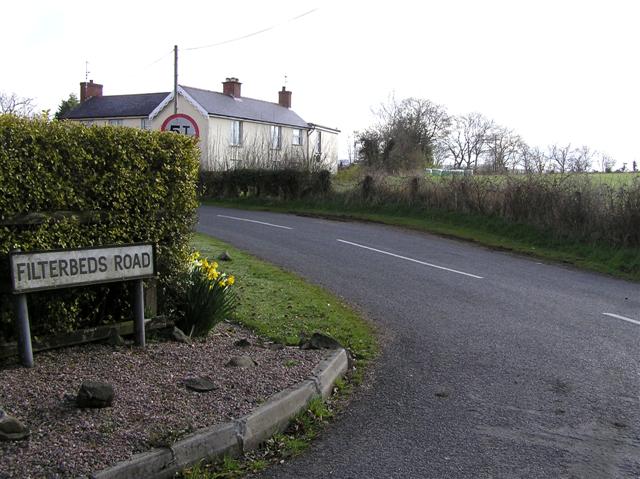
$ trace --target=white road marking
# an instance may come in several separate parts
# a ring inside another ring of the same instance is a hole
[[[337,241],[343,243],[369,250],[387,255],[412,262],[439,269],[467,276],[478,279],[483,279],[483,277],[461,271],[437,265],[425,262],[411,258],[399,255],[389,252],[366,246],[341,239],[337,239]]]
[[[285,226],[268,223],[255,220],[224,215],[216,215],[219,217],[231,219],[235,220],[248,222],[260,224],[283,229],[292,230],[293,228]]]
[[[619,315],[611,313],[602,313],[603,315],[611,317],[625,321],[638,325],[640,325],[640,321],[629,318]]]

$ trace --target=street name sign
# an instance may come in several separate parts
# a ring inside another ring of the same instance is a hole
[[[26,252],[16,251],[10,252],[10,266],[12,291],[15,295],[20,356],[24,366],[30,367],[34,365],[27,300],[27,293],[62,288],[123,281],[133,281],[133,308],[135,341],[140,347],[145,347],[144,312],[144,298],[143,279],[154,277],[156,272],[154,244],[134,244],[117,246],[77,249]]]
[[[33,252],[14,252],[10,254],[12,289],[15,294],[76,286],[150,278],[155,275],[155,266],[153,245],[148,244],[111,247]]]

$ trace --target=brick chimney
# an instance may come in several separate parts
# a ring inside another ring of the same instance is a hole
[[[279,99],[278,104],[286,108],[291,108],[291,99],[292,93],[291,91],[287,91],[285,86],[283,86],[281,91],[278,92]]]
[[[241,84],[237,78],[233,77],[228,77],[223,83],[223,94],[228,95],[238,98],[241,96]]]
[[[103,96],[103,85],[95,83],[91,80],[88,82],[80,82],[80,102],[82,103],[92,97],[99,97]]]

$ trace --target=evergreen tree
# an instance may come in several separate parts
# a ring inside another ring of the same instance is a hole
[[[59,120],[63,118],[65,114],[77,107],[80,103],[77,97],[74,93],[70,93],[68,100],[62,100],[57,111],[54,118]]]

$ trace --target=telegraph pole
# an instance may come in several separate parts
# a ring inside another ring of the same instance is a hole
[[[174,91],[173,89],[174,97],[174,114],[177,114],[178,110],[178,91],[177,93],[178,87],[178,46],[174,44]]]

